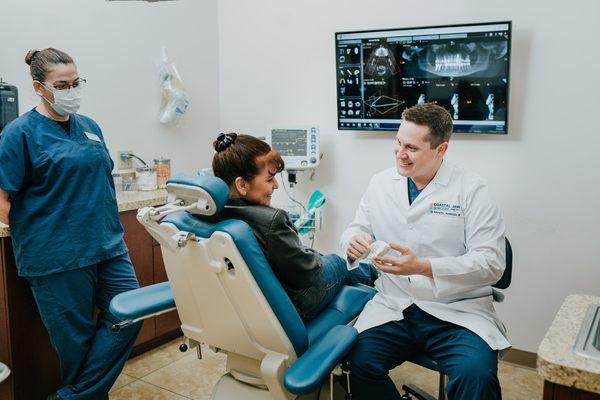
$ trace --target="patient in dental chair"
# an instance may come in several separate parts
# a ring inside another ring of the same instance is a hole
[[[221,134],[213,144],[216,151],[212,163],[213,172],[229,186],[229,201],[221,213],[208,219],[215,222],[227,219],[241,219],[250,225],[272,269],[303,319],[310,320],[319,314],[329,303],[344,285],[351,285],[360,283],[372,286],[378,275],[377,270],[369,264],[363,264],[359,267],[349,271],[345,260],[334,254],[323,255],[301,243],[295,227],[285,211],[270,206],[272,194],[279,187],[275,175],[284,169],[284,163],[280,155],[266,143],[252,136],[234,133]]]

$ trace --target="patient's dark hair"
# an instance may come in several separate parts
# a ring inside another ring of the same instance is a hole
[[[241,177],[246,181],[250,181],[258,175],[263,167],[267,164],[271,164],[275,169],[275,173],[281,172],[284,168],[284,162],[278,152],[273,149],[265,142],[255,137],[249,135],[233,133],[221,133],[213,143],[216,153],[213,158],[212,167],[214,175],[224,180],[229,187],[233,187],[236,178]]]

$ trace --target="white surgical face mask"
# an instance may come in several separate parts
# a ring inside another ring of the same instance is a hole
[[[54,96],[54,103],[48,102],[54,111],[61,116],[65,116],[75,114],[80,107],[82,98],[82,85],[61,90],[51,89],[43,85],[48,89],[52,91]]]

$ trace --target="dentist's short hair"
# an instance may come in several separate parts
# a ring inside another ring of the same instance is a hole
[[[430,143],[432,149],[437,147],[441,144],[449,141],[453,128],[453,122],[450,113],[442,107],[433,103],[423,103],[404,110],[402,114],[402,119],[418,125],[429,127],[429,133],[426,138]]]

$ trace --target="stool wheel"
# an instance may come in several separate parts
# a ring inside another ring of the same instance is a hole
[[[179,350],[182,352],[186,352],[188,349],[188,348],[187,344],[183,343],[179,346]]]

